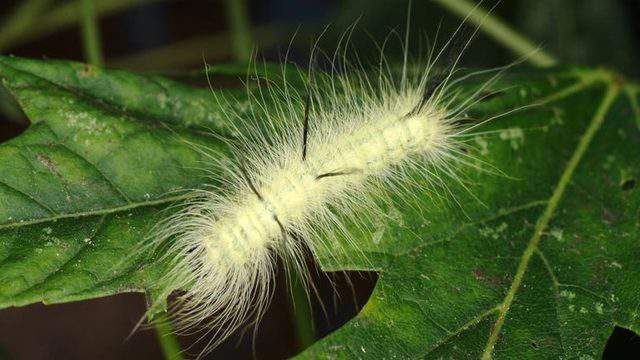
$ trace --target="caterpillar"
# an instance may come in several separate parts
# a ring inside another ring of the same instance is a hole
[[[457,91],[456,86],[471,75],[458,75],[456,66],[463,51],[459,51],[446,69],[438,71],[435,64],[445,56],[445,49],[452,47],[450,39],[438,53],[431,52],[425,66],[411,67],[406,50],[400,71],[394,71],[382,59],[375,70],[369,72],[346,61],[338,63],[336,55],[330,59],[330,72],[322,76],[300,73],[307,82],[306,91],[296,91],[283,74],[282,84],[274,82],[250,92],[248,114],[230,111],[226,115],[237,136],[231,144],[231,157],[210,156],[210,165],[218,185],[193,191],[191,199],[181,210],[158,224],[146,248],[166,245],[162,259],[168,262],[170,270],[156,286],[164,298],[175,289],[184,289],[172,309],[178,324],[187,328],[202,327],[212,334],[207,348],[214,348],[248,322],[259,320],[269,303],[277,257],[305,279],[305,248],[314,253],[322,247],[337,255],[345,245],[354,243],[350,227],[366,229],[367,218],[381,216],[380,202],[391,192],[408,192],[410,187],[446,186],[443,175],[457,179],[455,167],[470,163],[464,139],[483,122],[467,125],[465,112],[482,98],[482,92],[496,80],[496,74],[469,93]]]

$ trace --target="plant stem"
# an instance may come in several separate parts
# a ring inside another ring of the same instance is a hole
[[[34,21],[46,8],[50,4],[52,0],[27,0],[15,8],[13,13],[4,18],[2,26],[0,29],[0,49],[7,47],[11,39],[26,31],[32,27]]]
[[[160,313],[155,315],[155,327],[157,338],[166,360],[180,360],[184,359],[179,343],[174,334],[174,332],[170,322],[166,315]]]
[[[247,9],[246,0],[226,0],[227,16],[227,22],[231,35],[235,59],[238,61],[248,61],[251,54],[252,43]]]
[[[627,96],[630,103],[631,107],[638,129],[640,130],[640,104],[638,101],[638,96],[640,93],[640,87],[636,84],[628,84],[625,88],[625,92]]]
[[[182,69],[196,65],[202,65],[202,54],[205,53],[207,60],[215,60],[232,56],[232,50],[230,46],[230,34],[223,33],[203,36],[198,36],[155,48],[147,49],[137,53],[129,54],[119,58],[112,59],[108,61],[109,66],[138,71],[162,71]],[[274,44],[281,40],[286,28],[275,25],[265,25],[254,29],[257,41],[264,46]]]
[[[81,5],[78,1],[68,1],[55,8],[38,18],[38,26],[21,26],[20,31],[0,31],[0,53],[11,46],[24,43],[44,35],[69,27],[78,23],[80,19]],[[95,2],[95,13],[98,18],[135,6],[155,2],[164,1],[168,0],[105,0]],[[51,0],[29,0],[32,1],[46,1],[51,2]]]
[[[96,20],[96,13],[94,0],[78,0],[81,2],[82,34],[84,47],[85,57],[88,63],[98,66],[103,66],[103,58],[101,46],[100,33],[99,27]]]
[[[308,294],[300,278],[292,279],[291,290],[291,299],[292,303],[290,304],[291,314],[294,320],[295,329],[299,346],[303,349],[314,343],[316,339],[315,332],[313,325],[313,318],[308,300]]]
[[[467,18],[470,22],[475,24],[485,33],[517,55],[525,57],[528,62],[537,67],[550,67],[557,64],[558,60],[550,54],[546,52],[538,46],[534,45],[531,41],[513,29],[507,24],[481,7],[467,0],[434,0],[434,1],[462,18]]]

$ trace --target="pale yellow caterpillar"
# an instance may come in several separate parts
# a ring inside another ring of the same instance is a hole
[[[451,66],[440,72],[436,71],[435,63],[443,57],[444,50],[436,54],[423,67],[409,67],[406,52],[402,69],[396,73],[381,64],[374,75],[346,65],[311,82],[309,77],[306,92],[300,93],[284,80],[282,85],[272,84],[251,94],[249,106],[249,121],[244,114],[227,113],[229,124],[238,124],[232,158],[211,157],[212,173],[226,173],[218,178],[219,186],[194,191],[193,200],[181,211],[159,224],[148,246],[155,247],[168,243],[163,257],[170,265],[170,270],[158,287],[164,297],[175,289],[184,289],[173,312],[177,321],[186,327],[202,326],[212,333],[209,345],[214,347],[248,322],[260,318],[269,302],[276,258],[282,258],[294,271],[305,274],[303,254],[306,247],[313,253],[324,247],[337,254],[352,239],[348,228],[365,224],[359,219],[379,216],[379,205],[386,193],[422,189],[428,184],[441,186],[443,176],[455,177],[455,166],[467,162],[469,155],[463,151],[465,137],[478,125],[464,125],[465,112],[476,102],[495,77],[465,95],[455,90],[458,83],[469,75],[458,77],[454,69],[462,53],[454,57]],[[331,65],[338,67],[334,57]]]

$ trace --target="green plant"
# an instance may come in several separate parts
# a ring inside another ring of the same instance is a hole
[[[380,279],[367,305],[353,321],[310,347],[299,357],[320,358],[378,358],[397,357],[498,358],[599,357],[614,324],[639,332],[638,295],[640,216],[640,159],[636,150],[640,141],[639,87],[611,70],[566,67],[535,71],[515,71],[503,78],[497,87],[507,89],[475,109],[475,118],[536,104],[489,125],[498,135],[473,138],[493,164],[509,177],[470,173],[478,201],[452,183],[452,189],[465,211],[433,203],[421,213],[404,207],[396,220],[381,224],[378,243],[359,237],[357,246],[367,254],[368,262],[354,262],[358,257],[335,258],[325,252],[316,254],[324,270],[370,270],[380,272]],[[1,57],[0,77],[33,124],[23,134],[0,145],[0,306],[18,306],[40,301],[47,303],[73,301],[128,291],[144,291],[148,283],[163,276],[164,264],[137,259],[129,263],[121,263],[161,216],[159,212],[182,197],[165,195],[176,188],[198,187],[206,180],[196,168],[203,156],[178,138],[222,150],[224,145],[205,134],[211,129],[225,131],[220,104],[211,101],[210,89],[199,89],[161,76],[136,74],[70,62]],[[87,17],[85,26],[94,27],[85,37],[95,62],[100,62],[95,27]],[[237,103],[247,100],[244,90],[213,90]],[[550,65],[555,59],[533,55],[534,64]],[[515,51],[528,55],[532,46],[512,46]],[[161,327],[161,338],[171,342],[170,330]],[[494,21],[492,16],[478,18],[481,27]],[[233,69],[213,67],[210,72],[235,73]],[[441,1],[452,6],[465,1]]]

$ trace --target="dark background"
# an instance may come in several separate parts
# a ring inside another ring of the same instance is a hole
[[[140,294],[123,294],[82,302],[47,306],[36,304],[26,307],[0,310],[0,359],[161,359],[162,355],[153,330],[139,331],[127,338],[133,326],[145,310],[144,296]],[[156,0],[108,14],[100,19],[103,47],[107,66],[140,71],[176,74],[189,70],[203,68],[203,56],[209,64],[235,60],[227,30],[225,4],[222,0]],[[631,78],[640,77],[640,2],[635,0],[508,0],[500,3],[493,12],[566,64],[609,66]],[[407,5],[405,0],[248,0],[248,10],[253,31],[253,40],[260,58],[279,61],[297,29],[290,58],[302,65],[306,64],[312,39],[330,25],[319,46],[330,52],[345,29],[359,19],[351,44],[363,60],[375,61],[379,54],[374,42],[381,43],[391,31],[404,32]],[[351,318],[366,301],[375,283],[376,274],[351,273],[354,292],[343,274],[334,276],[339,299],[331,289],[329,280],[321,273],[315,277],[328,310],[325,314],[315,299],[313,308],[316,336],[321,337]],[[279,276],[273,304],[256,333],[255,350],[261,359],[291,357],[303,348],[302,341],[296,336],[289,297],[283,277]],[[72,20],[69,25],[18,39],[0,47],[0,53],[40,58],[44,57],[83,60],[83,45],[77,21]],[[428,0],[413,0],[410,49],[425,49],[440,26],[441,41],[460,23],[459,19]],[[465,64],[474,67],[488,67],[506,64],[514,60],[514,55],[481,34],[465,56]],[[0,142],[15,136],[28,127],[28,121],[5,94],[0,91]],[[640,354],[640,337],[627,330],[616,327],[605,351],[605,359],[633,358],[630,354]],[[248,335],[231,338],[206,358],[250,358],[253,354],[250,329]],[[1,0],[0,5],[0,28],[11,16],[19,1]],[[180,337],[184,349],[193,344],[194,338]],[[399,49],[389,49],[387,56],[399,56]],[[63,6],[67,1],[54,1],[51,7]],[[188,352],[198,354],[198,343]],[[494,1],[484,1],[485,8],[492,6]],[[78,19],[77,14],[70,13],[69,19]],[[41,25],[37,20],[32,27],[37,29]]]

